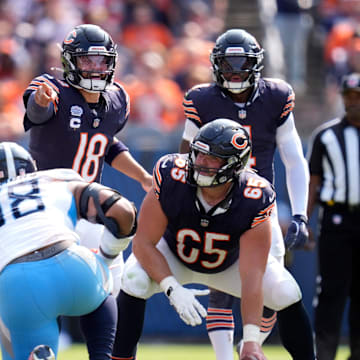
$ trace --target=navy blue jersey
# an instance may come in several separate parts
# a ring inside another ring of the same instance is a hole
[[[274,206],[275,194],[272,186],[267,180],[248,170],[241,172],[239,179],[235,182],[229,198],[221,207],[227,210],[217,214],[216,212],[211,216],[202,211],[196,195],[196,187],[189,185],[185,180],[187,154],[170,154],[161,158],[154,167],[153,178],[155,193],[168,220],[168,225],[164,237],[175,256],[186,266],[195,271],[205,273],[215,273],[225,270],[237,260],[239,255],[240,237],[244,232],[262,222],[270,215]]]
[[[56,79],[49,75],[45,74],[34,79],[24,93],[24,103],[26,107],[29,96],[34,91],[44,82],[51,86],[57,95],[54,105],[54,115],[45,123],[38,125],[31,122],[25,113],[24,120],[24,127],[26,131],[30,129],[30,140],[29,149],[31,154],[36,161],[39,170],[45,170],[55,168],[71,168],[80,174],[85,180],[90,182],[95,181],[100,182],[101,175],[105,159],[113,142],[114,135],[124,127],[129,115],[129,101],[128,96],[122,86],[116,83],[111,88],[101,94],[102,107],[92,109],[77,89],[71,86],[64,81]]]
[[[273,160],[276,147],[276,129],[284,123],[294,107],[295,97],[294,93],[290,85],[281,80],[260,78],[257,89],[248,102],[241,107],[237,106],[231,98],[220,87],[215,84],[206,84],[195,86],[186,93],[183,104],[186,118],[193,122],[199,127],[217,118],[227,118],[238,122],[248,130],[253,143],[252,152],[248,165],[257,170],[259,174],[267,179],[272,183],[274,182]]]

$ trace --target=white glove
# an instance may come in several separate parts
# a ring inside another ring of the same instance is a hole
[[[159,283],[161,288],[169,299],[170,303],[175,309],[179,315],[182,320],[188,325],[194,326],[199,325],[202,323],[201,317],[205,318],[207,314],[206,310],[201,304],[194,296],[199,296],[208,295],[210,290],[188,289],[180,285],[177,281],[174,276],[169,276],[165,278]]]

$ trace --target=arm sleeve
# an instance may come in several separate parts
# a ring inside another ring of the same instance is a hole
[[[54,114],[54,104],[51,102],[49,106],[46,108],[39,105],[35,102],[35,92],[32,92],[28,100],[26,110],[27,116],[30,121],[35,124],[42,124],[49,120]]]
[[[295,127],[293,114],[291,113],[285,123],[279,127],[278,127],[276,135],[276,140],[280,155],[286,171],[286,178],[287,188],[291,204],[292,214],[306,215],[308,196],[309,172],[308,165],[304,156],[300,138]]]
[[[115,157],[120,153],[124,151],[129,151],[129,149],[122,141],[118,140],[114,142],[113,143],[110,147],[108,152],[105,157],[105,162],[111,166],[111,164]]]
[[[182,136],[183,140],[187,140],[185,141],[191,142],[197,133],[199,129],[200,128],[193,123],[195,122],[193,122],[188,119],[186,119],[185,124],[184,131]]]

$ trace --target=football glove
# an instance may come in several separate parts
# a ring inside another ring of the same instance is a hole
[[[173,276],[168,276],[160,282],[160,286],[168,298],[171,304],[175,309],[179,315],[182,320],[188,325],[194,326],[199,325],[202,323],[201,317],[205,318],[207,314],[206,310],[201,304],[194,296],[199,296],[208,295],[210,290],[188,289],[180,285],[177,281]]]
[[[285,237],[285,246],[287,250],[294,249],[302,249],[307,242],[309,237],[307,226],[308,221],[305,215],[294,215],[288,229],[287,233]]]

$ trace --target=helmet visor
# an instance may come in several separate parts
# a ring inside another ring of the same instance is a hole
[[[252,70],[256,65],[258,60],[254,57],[242,56],[224,56],[220,58],[219,59],[218,64],[219,70],[223,73],[234,73]]]
[[[79,69],[79,70],[89,72],[106,72],[108,69],[113,63],[113,57],[111,56],[99,55],[81,55],[76,57],[77,59],[77,65]]]

